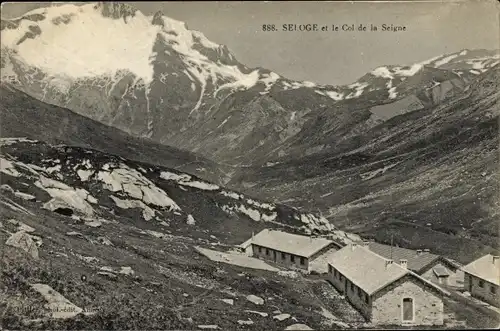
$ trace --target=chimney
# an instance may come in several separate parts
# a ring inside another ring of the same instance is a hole
[[[493,256],[492,262],[494,263],[492,264],[496,264],[498,261],[500,257],[498,256]]]
[[[386,259],[385,264],[386,270],[393,262],[393,260],[387,260]]]
[[[402,268],[407,269],[407,260],[405,259],[400,259],[400,263],[401,267],[404,267]]]
[[[422,250],[421,249],[417,249],[416,251],[417,255],[421,255],[422,254]]]

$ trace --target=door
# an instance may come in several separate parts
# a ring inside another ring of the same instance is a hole
[[[472,294],[473,281],[472,276],[469,276],[467,277],[468,281],[468,292]]]
[[[405,322],[413,321],[414,318],[413,313],[414,309],[413,304],[413,299],[411,298],[404,298],[403,301],[403,321]]]
[[[277,252],[275,251],[273,251],[273,254],[274,262],[278,261],[277,260]]]

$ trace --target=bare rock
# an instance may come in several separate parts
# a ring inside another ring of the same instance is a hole
[[[220,328],[216,325],[198,325],[198,328],[201,329],[208,329],[215,330],[213,329],[218,329]]]
[[[69,231],[71,232],[67,232],[66,235],[71,236],[78,237],[82,239],[84,238],[84,235],[82,233],[74,231]]]
[[[22,249],[30,255],[35,259],[39,258],[38,252],[38,248],[36,244],[29,234],[23,231],[19,231],[13,234],[12,234],[6,242],[6,245]]]
[[[3,184],[0,186],[0,190],[8,192],[14,193],[14,190],[7,184]]]
[[[249,295],[245,298],[249,301],[257,305],[262,305],[264,304],[264,300],[261,298],[257,296],[253,295]]]
[[[17,191],[13,193],[15,196],[28,201],[32,201],[36,200],[36,197],[32,195],[25,193]]]
[[[105,237],[99,236],[98,238],[97,236],[97,241],[101,244],[109,246],[113,246],[112,242],[108,239]]]
[[[279,272],[278,270],[278,275],[289,278],[293,278],[292,279],[299,277],[298,276],[297,272],[293,271],[286,271],[280,270]]]
[[[195,225],[195,223],[196,223],[194,218],[190,213],[187,217],[187,219],[186,223],[189,225]]]
[[[91,227],[96,228],[101,226],[102,224],[103,223],[98,220],[92,220],[94,221],[89,221],[85,222],[85,225]]]
[[[101,271],[97,273],[98,275],[106,277],[112,280],[116,280],[117,279],[117,275],[111,272],[110,272]]]
[[[14,219],[9,219],[7,222],[14,225],[14,226],[18,226],[17,231],[22,231],[30,233],[35,231],[35,228],[32,227]]]
[[[222,299],[220,300],[230,305],[234,305],[234,300],[232,299]]]
[[[45,284],[32,284],[31,287],[36,291],[42,295],[47,302],[46,306],[51,313],[51,317],[59,319],[70,318],[84,311],[79,307],[75,305],[59,293],[49,286]]]
[[[248,320],[239,320],[236,322],[240,325],[251,325],[255,323],[250,319]]]
[[[133,275],[135,274],[134,270],[130,267],[121,267],[121,271],[120,269],[119,273],[127,275]]]
[[[284,330],[297,330],[295,331],[302,330],[313,330],[312,328],[305,324],[294,324],[289,326]]]
[[[291,317],[291,315],[289,314],[284,313],[277,315],[272,318],[275,319],[279,321],[283,321]]]
[[[267,317],[268,315],[268,313],[255,311],[251,310],[245,310],[245,312],[259,315],[262,317]]]

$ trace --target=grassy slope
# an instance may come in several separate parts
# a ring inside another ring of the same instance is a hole
[[[330,136],[314,131],[303,132],[304,138],[317,144],[331,144],[331,148],[316,154],[269,167],[259,168],[249,168],[246,172],[234,177],[231,185],[244,187],[247,192],[263,192],[262,196],[275,201],[287,201],[290,205],[306,207],[315,206],[335,225],[347,231],[375,237],[382,241],[390,240],[390,230],[404,244],[411,248],[424,247],[467,263],[486,252],[498,252],[498,245],[500,208],[498,196],[498,115],[498,71],[499,66],[479,78],[465,95],[434,108],[416,111],[393,118],[358,135],[336,141],[330,141]]]
[[[103,329],[169,329],[173,328],[192,329],[201,324],[215,324],[224,329],[244,329],[249,327],[237,325],[237,320],[252,319],[255,324],[250,328],[258,330],[280,329],[297,322],[289,320],[281,322],[272,319],[273,311],[278,310],[290,314],[300,322],[315,327],[321,326],[324,318],[318,313],[326,301],[333,303],[327,307],[345,321],[360,322],[362,317],[340,298],[329,299],[323,296],[334,290],[323,281],[311,286],[306,282],[293,280],[268,272],[217,264],[199,255],[192,247],[196,244],[204,244],[186,237],[174,236],[168,239],[159,239],[139,232],[138,224],[122,218],[118,224],[105,224],[99,228],[90,228],[75,220],[42,210],[35,216],[23,215],[0,206],[0,215],[4,230],[9,229],[5,219],[15,218],[35,228],[35,234],[43,238],[39,261],[34,261],[16,249],[4,245],[8,235],[0,230],[0,243],[2,271],[0,296],[9,300],[2,300],[3,324],[12,329],[28,327],[25,321],[43,316],[42,301],[26,284],[40,282],[50,285],[79,307],[98,312],[95,316],[82,316],[66,321],[44,320],[30,324],[28,328]],[[96,274],[101,266],[131,266],[135,272],[135,276],[119,275],[115,281]],[[35,310],[23,317],[18,311],[5,305],[14,299]],[[263,306],[256,306],[245,299],[247,294],[256,294],[267,300]],[[109,237],[114,246],[91,243],[99,236]],[[245,313],[245,309],[267,312],[271,317]],[[66,236],[69,231],[82,232],[87,239]],[[96,257],[100,262],[84,262],[78,255]],[[235,298],[234,307],[223,302],[221,298]],[[81,275],[87,275],[87,280],[82,282]]]

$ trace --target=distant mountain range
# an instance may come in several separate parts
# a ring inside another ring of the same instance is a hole
[[[127,5],[107,2],[98,4],[66,5],[34,10],[19,18],[1,21],[2,124],[2,137],[26,137],[51,144],[71,145],[178,170],[239,192],[302,210],[324,215],[329,221],[346,229],[385,240],[390,230],[400,233],[400,245],[427,246],[456,257],[461,254],[455,247],[463,247],[463,253],[497,247],[499,214],[498,193],[498,77],[500,56],[497,50],[463,50],[410,65],[386,65],[378,67],[349,85],[331,86],[291,80],[265,68],[249,68],[238,61],[226,46],[213,43],[200,32],[189,30],[185,24],[158,13],[148,16]]]
[[[337,106],[359,109],[373,107],[374,116],[358,124],[369,127],[379,121],[403,112],[416,110],[437,104],[445,99],[461,94],[472,79],[500,61],[498,52],[483,50],[467,50],[441,56],[409,66],[383,66],[375,69],[352,84],[341,86],[327,86],[290,80],[269,70],[261,68],[249,68],[237,61],[227,47],[210,42],[202,33],[189,30],[185,24],[158,13],[148,17],[128,5],[107,2],[80,6],[66,5],[35,10],[18,19],[2,20],[2,81],[9,81],[23,91],[45,102],[61,106],[139,137],[147,137],[157,142],[197,152],[216,161],[236,165],[263,164],[286,154],[285,146],[315,118],[326,113],[338,116],[331,108]],[[380,104],[392,104],[381,109]]]

